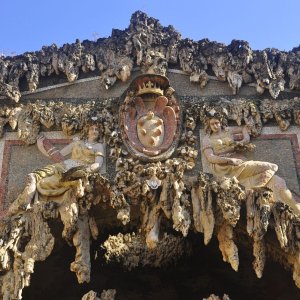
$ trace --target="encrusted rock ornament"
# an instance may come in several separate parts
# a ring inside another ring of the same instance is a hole
[[[152,74],[148,74],[139,76],[133,80],[128,90],[123,103],[120,108],[119,119],[122,136],[124,143],[132,155],[144,161],[157,161],[167,159],[173,152],[177,145],[180,132],[180,107],[174,95],[174,90],[169,84],[169,80],[164,76]]]

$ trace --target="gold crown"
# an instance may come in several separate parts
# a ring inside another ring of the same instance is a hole
[[[160,95],[163,95],[164,93],[164,92],[158,84],[149,80],[150,81],[145,82],[138,86],[138,90],[136,94],[136,95],[140,95],[148,93]]]

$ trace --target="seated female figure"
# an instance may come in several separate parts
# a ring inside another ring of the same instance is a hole
[[[250,138],[246,128],[222,128],[221,122],[219,117],[215,116],[208,119],[205,130],[206,130],[206,135],[202,143],[202,150],[204,155],[213,174],[219,177],[236,177],[240,183],[242,185],[247,189],[262,187],[268,187],[273,191],[275,201],[281,201],[287,204],[293,209],[296,214],[300,213],[298,206],[291,193],[287,188],[285,180],[276,175],[275,174],[278,169],[277,164],[261,161],[248,161],[235,150],[237,144],[242,145],[249,144]],[[237,142],[236,136],[242,137]]]
[[[84,193],[84,187],[82,178],[77,178],[69,180],[61,180],[66,172],[81,168],[85,169],[88,173],[99,172],[104,160],[104,144],[99,142],[100,136],[100,131],[99,124],[94,122],[86,125],[83,132],[83,139],[74,141],[59,151],[59,150],[52,146],[44,136],[40,136],[37,142],[38,148],[42,153],[48,157],[52,158],[56,163],[37,170],[32,173],[28,174],[26,186],[22,192],[9,208],[9,214],[14,214],[20,209],[28,209],[36,193],[43,198],[53,197],[57,201],[61,200],[67,192],[72,190],[73,195],[77,197],[82,197]],[[64,158],[71,154],[71,158],[63,160]]]

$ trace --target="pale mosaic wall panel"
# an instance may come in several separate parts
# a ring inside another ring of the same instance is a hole
[[[248,159],[271,162],[277,164],[279,168],[276,174],[281,177],[285,179],[288,186],[291,190],[297,193],[300,193],[294,155],[292,146],[290,140],[279,139],[277,141],[276,139],[270,140],[252,140],[256,147],[255,151],[246,155]]]

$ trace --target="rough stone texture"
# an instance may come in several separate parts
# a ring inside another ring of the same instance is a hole
[[[100,296],[100,297],[101,298],[97,297],[97,293],[91,290],[91,291],[86,294],[82,297],[82,300],[113,300],[115,299],[116,291],[117,290],[111,289],[107,290],[103,290]]]
[[[149,249],[144,242],[142,235],[129,234],[123,235],[120,233],[117,235],[110,235],[108,239],[103,244],[101,247],[106,250],[105,258],[107,262],[119,262],[125,269],[130,271],[135,268],[143,266],[144,267],[148,266],[158,268],[170,265],[180,258],[180,257],[189,255],[190,249],[190,245],[181,237],[176,237],[172,235],[165,234],[162,238],[156,249]]]

